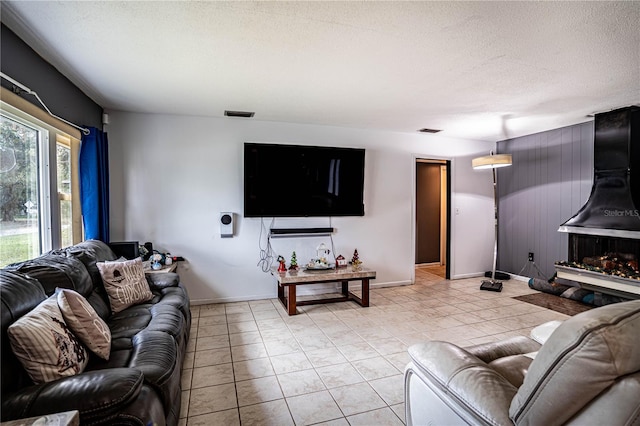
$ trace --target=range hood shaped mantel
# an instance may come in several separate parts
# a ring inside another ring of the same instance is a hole
[[[594,181],[590,197],[584,206],[571,218],[559,227],[559,231],[564,232],[611,237],[640,239],[640,107],[633,106],[595,115],[594,164]]]

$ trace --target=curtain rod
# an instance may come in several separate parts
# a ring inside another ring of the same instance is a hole
[[[90,133],[89,129],[81,127],[54,114],[53,114],[41,99],[38,94],[22,84],[5,74],[0,72],[1,77],[5,79],[13,84],[26,93],[34,96],[39,102],[49,115],[77,129],[81,131],[85,135],[89,135]]]

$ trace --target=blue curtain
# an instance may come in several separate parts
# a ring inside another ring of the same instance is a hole
[[[90,135],[82,135],[79,163],[81,205],[84,225],[85,239],[96,239],[109,243],[109,178],[108,145],[107,134],[94,127],[89,127]]]

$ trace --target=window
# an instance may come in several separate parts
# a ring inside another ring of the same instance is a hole
[[[59,203],[61,247],[66,247],[75,244],[81,240],[82,230],[80,214],[79,183],[77,178],[78,174],[78,151],[79,145],[78,141],[68,137],[57,135],[56,142],[57,197]]]
[[[41,220],[47,217],[40,209],[47,204],[42,199],[42,188],[40,176],[42,169],[40,150],[44,129],[27,125],[17,119],[8,117],[3,112],[0,123],[0,211],[1,215],[0,228],[0,262],[1,266],[36,256],[42,252],[43,246],[47,243],[41,240],[42,230],[48,225]]]
[[[69,246],[80,241],[82,236],[77,171],[79,140],[48,124],[4,102],[4,90],[0,117],[0,267],[35,257],[51,249]]]

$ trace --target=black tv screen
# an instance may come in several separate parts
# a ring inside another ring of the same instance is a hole
[[[363,197],[365,149],[270,144],[244,143],[244,217],[297,217],[320,216],[364,216],[364,198]]]

